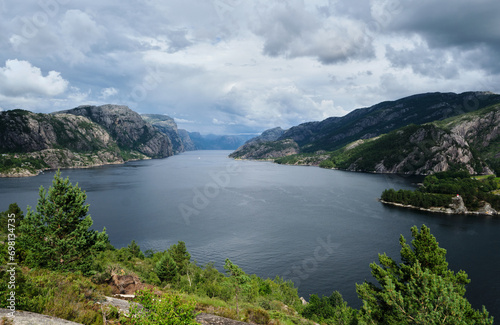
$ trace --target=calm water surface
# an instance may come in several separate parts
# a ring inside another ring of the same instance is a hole
[[[299,289],[299,294],[308,299],[309,294],[330,295],[334,289],[340,291],[351,306],[358,308],[361,303],[355,292],[355,283],[372,280],[369,264],[377,259],[379,253],[385,253],[394,258],[399,258],[399,237],[402,233],[409,241],[411,226],[426,224],[448,252],[449,267],[454,270],[464,269],[472,280],[466,295],[476,309],[484,304],[493,316],[500,317],[500,218],[434,215],[384,206],[376,200],[385,188],[414,188],[416,180],[398,176],[376,175],[327,170],[311,167],[283,166],[265,162],[237,161],[227,158],[229,151],[195,151],[160,160],[139,161],[117,166],[75,170],[63,170],[62,175],[86,190],[95,229],[106,227],[112,243],[117,247],[127,246],[134,238],[143,249],[164,250],[181,240],[185,242],[193,258],[201,265],[212,261],[221,271],[225,258],[229,258],[248,273],[273,278],[278,275],[294,281]],[[6,210],[9,203],[17,202],[25,212],[27,205],[36,206],[39,186],[50,187],[54,172],[47,172],[36,177],[17,179],[0,179],[0,210]]]

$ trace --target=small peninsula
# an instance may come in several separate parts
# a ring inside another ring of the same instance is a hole
[[[498,195],[500,178],[493,176],[472,176],[466,171],[449,171],[432,174],[426,177],[422,185],[416,190],[400,190],[388,189],[383,192],[379,201],[385,204],[437,213],[454,214],[493,215],[498,215],[500,210],[500,195]]]

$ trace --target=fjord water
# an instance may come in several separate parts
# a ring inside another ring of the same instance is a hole
[[[399,258],[399,237],[402,233],[410,242],[412,226],[426,224],[437,238],[441,247],[446,248],[449,267],[456,271],[464,269],[472,280],[466,295],[476,309],[484,304],[493,316],[500,317],[500,218],[437,215],[384,206],[376,200],[385,188],[414,188],[418,180],[399,176],[377,175],[328,170],[312,167],[284,166],[266,162],[237,161],[227,158],[229,151],[195,151],[160,160],[138,161],[120,165],[88,169],[62,170],[62,177],[68,177],[86,191],[95,229],[102,230],[105,226],[113,246],[122,248],[135,239],[143,249],[164,250],[178,241],[184,241],[194,260],[201,265],[212,261],[221,272],[226,257],[249,273],[271,278],[282,276],[295,282],[301,295],[308,299],[309,294],[330,295],[333,290],[339,290],[351,306],[358,308],[361,303],[355,292],[355,284],[367,280],[372,281],[369,264],[377,260],[379,253],[385,253],[394,258]],[[10,203],[15,202],[26,212],[26,205],[36,206],[39,185],[49,188],[55,172],[47,172],[36,177],[16,179],[0,179],[0,210],[5,211]]]

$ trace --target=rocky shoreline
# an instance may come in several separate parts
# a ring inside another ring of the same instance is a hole
[[[497,211],[493,209],[489,203],[486,203],[484,207],[477,211],[470,211],[466,209],[462,202],[462,206],[457,207],[453,204],[448,207],[436,207],[424,208],[411,205],[407,205],[399,203],[386,201],[379,199],[379,202],[388,205],[405,208],[423,211],[426,212],[445,214],[452,215],[452,214],[457,215],[472,215],[495,216],[500,214]]]

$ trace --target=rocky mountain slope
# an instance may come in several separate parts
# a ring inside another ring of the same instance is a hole
[[[71,110],[49,114],[38,114],[22,110],[16,110],[0,112],[0,176],[26,176],[35,175],[41,170],[45,169],[87,167],[109,164],[117,164],[132,159],[158,158],[167,157],[173,154],[172,146],[168,137],[157,130],[150,124],[145,122],[137,113],[124,106],[105,105],[103,106],[82,106]]]
[[[426,175],[431,173],[450,170],[452,168],[462,168],[468,170],[472,174],[500,174],[500,103],[480,110],[444,120],[421,125],[410,125],[373,139],[358,141],[334,152],[329,160],[331,164],[324,163],[323,165],[353,171]]]
[[[323,150],[332,151],[341,148],[347,144],[360,139],[368,139],[392,131],[410,124],[422,124],[443,119],[465,113],[474,111],[500,102],[500,95],[487,92],[467,92],[462,94],[448,93],[432,93],[420,94],[393,101],[383,102],[367,108],[358,109],[342,117],[332,117],[320,122],[309,122],[291,128],[282,134],[276,141],[288,139],[292,140],[298,145],[300,153],[312,153]],[[259,153],[266,151],[254,145],[253,152],[243,151],[237,151],[231,155],[236,158],[262,158]],[[269,146],[269,143],[263,142],[260,146]],[[278,157],[284,154],[277,152]]]
[[[173,150],[171,141],[166,135],[160,132],[151,125],[142,119],[140,115],[126,106],[116,105],[105,105],[101,106],[80,106],[70,110],[58,112],[54,114],[71,114],[86,117],[90,120],[100,125],[106,129],[112,137],[116,139],[118,146],[123,150],[128,150],[137,151],[151,158],[163,158],[173,155]]]
[[[149,123],[155,127],[161,132],[167,135],[170,140],[171,141],[174,153],[177,154],[186,151],[183,141],[179,133],[176,122],[175,123],[174,119],[168,116],[159,114],[142,114],[141,116],[145,121]]]

